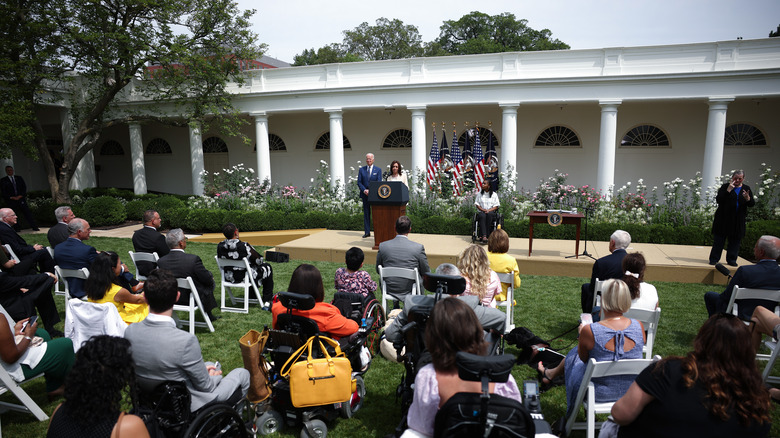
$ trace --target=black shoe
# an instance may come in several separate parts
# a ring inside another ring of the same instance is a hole
[[[730,266],[740,266],[735,262],[728,262],[726,263]]]
[[[33,231],[39,231],[41,230],[37,227],[32,228]]]
[[[47,328],[46,330],[49,334],[51,338],[59,338],[64,337],[64,333],[54,328]]]
[[[208,313],[207,315],[211,322],[214,322],[221,318],[221,316],[210,314],[212,313]]]
[[[713,262],[714,261],[709,261],[709,265],[713,265],[713,266],[717,264],[717,261]]]
[[[368,232],[367,234],[365,234],[361,237],[366,238],[370,237],[370,235]]]

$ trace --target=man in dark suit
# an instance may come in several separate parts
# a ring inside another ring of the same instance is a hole
[[[411,269],[417,268],[420,276],[430,271],[425,251],[423,245],[409,240],[408,236],[411,230],[411,220],[406,216],[402,216],[397,219],[395,226],[397,235],[394,239],[380,243],[377,254],[376,265],[386,267],[395,267]],[[387,278],[386,282],[389,294],[390,293],[401,301],[410,291],[414,283],[410,280],[399,278]],[[422,277],[417,279],[422,286]]]
[[[141,229],[135,231],[133,235],[132,240],[135,252],[143,252],[150,253],[157,252],[158,257],[162,257],[168,254],[170,250],[166,243],[165,236],[157,231],[161,225],[161,219],[159,213],[153,210],[146,210],[143,217],[144,225]],[[147,276],[156,266],[153,262],[138,262],[137,267],[137,272],[141,275]]]
[[[731,180],[720,187],[716,196],[718,207],[715,213],[712,228],[713,244],[709,258],[709,264],[714,265],[720,260],[721,254],[727,238],[728,244],[726,251],[726,260],[728,265],[737,267],[737,260],[741,239],[745,236],[747,208],[755,205],[755,200],[749,186],[743,184],[744,176],[744,171],[738,170],[732,174]]]
[[[215,285],[212,273],[205,268],[200,257],[193,254],[188,254],[184,252],[187,245],[186,237],[180,228],[169,231],[166,237],[166,242],[171,251],[158,260],[158,267],[169,271],[177,278],[193,277],[192,278],[205,311],[212,322],[220,318],[212,314],[212,310],[218,306],[213,293]],[[188,303],[190,291],[184,290],[180,299],[179,303]]]
[[[382,173],[380,168],[374,165],[374,155],[369,152],[366,156],[366,166],[361,167],[359,170],[357,182],[360,192],[360,197],[363,203],[364,219],[364,238],[370,237],[371,221],[371,217],[370,204],[368,203],[369,185],[371,181],[382,181]]]
[[[75,217],[70,206],[61,206],[54,210],[55,216],[58,222],[48,230],[47,237],[51,248],[54,248],[58,245],[66,240],[69,236],[67,225]]]
[[[220,369],[210,362],[204,362],[197,337],[185,331],[177,329],[172,318],[173,306],[179,296],[176,280],[172,274],[162,269],[157,269],[150,273],[146,282],[145,295],[150,307],[150,313],[143,321],[130,325],[123,336],[131,342],[133,360],[138,383],[142,390],[151,391],[160,383],[167,381],[184,381],[191,395],[191,411],[198,410],[206,404],[215,401],[222,401],[233,405],[247,394],[250,382],[249,372],[241,367],[233,369],[230,373],[223,377]]]
[[[97,256],[97,252],[95,248],[84,243],[83,240],[88,240],[91,233],[91,229],[89,223],[85,220],[78,218],[73,218],[68,225],[69,237],[54,249],[55,253],[54,259],[57,265],[63,269],[74,269],[89,268],[92,263]],[[85,293],[83,284],[84,280],[77,278],[67,278],[70,295],[77,298],[83,297]]]
[[[52,293],[52,288],[56,279],[55,274],[47,273],[28,275],[7,272],[9,262],[13,268],[14,262],[8,260],[4,252],[0,250],[0,266],[3,266],[3,271],[0,271],[0,303],[14,320],[20,320],[32,316],[37,308],[43,325],[52,337],[59,337],[63,336],[62,332],[53,327],[60,319]]]
[[[40,272],[47,272],[54,273],[54,262],[48,251],[41,245],[37,244],[33,245],[29,245],[13,228],[17,222],[17,215],[11,208],[1,208],[0,213],[0,241],[3,244],[9,244],[11,248],[23,263],[32,260],[32,264],[37,264],[39,268]]]
[[[777,259],[780,255],[780,238],[773,236],[765,235],[758,240],[754,248],[754,255],[758,263],[739,267],[723,293],[711,292],[706,292],[704,298],[706,307],[709,315],[726,311],[734,286],[761,289],[780,289],[780,266],[778,266]],[[756,306],[762,306],[774,309],[774,303],[758,300],[739,300],[739,318],[749,320]]]
[[[631,242],[631,237],[628,232],[621,230],[617,230],[610,236],[609,248],[610,254],[595,261],[592,270],[591,282],[583,284],[581,290],[581,306],[583,313],[591,313],[592,311],[596,280],[617,279],[622,278],[624,274],[622,267],[622,262],[627,253],[626,250]]]
[[[27,186],[21,176],[14,176],[14,168],[7,165],[5,169],[7,176],[0,179],[0,191],[8,207],[19,213],[24,214],[26,220],[34,231],[38,231],[39,229],[27,204],[26,197]],[[18,230],[18,224],[14,228]]]

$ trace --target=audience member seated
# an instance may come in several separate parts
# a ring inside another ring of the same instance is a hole
[[[337,307],[329,303],[324,303],[324,287],[320,271],[315,266],[308,264],[301,264],[293,272],[287,291],[307,295],[314,297],[316,303],[314,308],[310,310],[301,310],[293,309],[291,314],[313,319],[317,324],[320,331],[328,334],[335,339],[348,337],[357,332],[359,328],[357,322],[347,318],[340,313]],[[287,312],[287,308],[279,301],[278,297],[274,297],[272,308],[273,320],[271,324],[275,327],[279,315]]]
[[[466,280],[466,288],[463,295],[471,295],[478,296],[482,305],[486,307],[496,307],[496,302],[495,297],[501,293],[501,283],[496,273],[490,269],[490,263],[487,254],[484,249],[480,246],[472,244],[465,249],[460,255],[458,261],[458,266],[460,273]]]
[[[623,359],[639,359],[643,357],[642,349],[645,341],[644,327],[641,322],[622,316],[631,306],[631,296],[627,285],[621,280],[610,279],[605,282],[602,297],[602,307],[604,318],[599,322],[580,325],[578,346],[572,349],[556,368],[548,369],[540,362],[537,368],[542,375],[544,384],[550,384],[554,378],[564,372],[567,400],[567,415],[573,406],[575,397],[582,381],[588,360],[592,358],[598,361],[617,361]],[[595,386],[595,397],[597,402],[615,401],[623,395],[634,380],[634,376],[615,376],[606,378],[593,379]]]
[[[29,317],[19,321],[14,325],[8,320],[4,314],[0,313],[0,363],[15,381],[20,382],[43,373],[46,381],[46,389],[50,401],[62,396],[64,389],[64,381],[73,364],[75,356],[71,340],[63,337],[52,340],[46,331],[37,329],[38,323],[29,324],[22,330],[24,323],[29,321]]]
[[[48,438],[90,437],[150,437],[146,425],[140,417],[123,412],[124,393],[128,394],[132,405],[136,405],[135,374],[134,366],[130,350],[130,342],[120,337],[101,335],[92,338],[83,344],[78,352],[71,372],[66,379],[64,394],[65,402],[58,405],[52,415],[47,435]]]
[[[745,437],[764,437],[769,435],[772,408],[755,361],[755,349],[750,341],[751,331],[738,317],[728,314],[718,314],[709,318],[700,329],[693,343],[694,350],[683,357],[670,357],[650,366],[638,375],[624,396],[615,403],[611,412],[614,421],[620,425],[618,437],[666,437],[670,436]]]
[[[644,277],[646,266],[645,257],[640,253],[632,253],[626,255],[622,263],[625,274],[622,280],[628,285],[631,295],[632,302],[631,309],[655,310],[659,304],[658,294],[655,286],[645,282]]]
[[[769,235],[764,235],[759,238],[754,247],[755,264],[742,266],[738,268],[723,293],[711,292],[706,292],[704,297],[705,305],[710,316],[720,312],[726,312],[734,287],[747,288],[768,289],[775,290],[780,289],[780,267],[776,261],[780,255],[780,238]],[[774,303],[769,301],[755,300],[740,300],[738,305],[739,317],[746,320],[751,316],[755,307],[760,305],[774,309]]]
[[[146,210],[143,215],[143,227],[135,231],[132,237],[132,241],[135,252],[157,253],[158,257],[163,257],[171,251],[166,242],[165,236],[158,231],[161,225],[161,219],[159,213],[153,210]],[[137,268],[139,275],[147,276],[151,271],[157,267],[153,262],[142,261],[138,263]]]
[[[593,311],[593,299],[595,291],[595,283],[597,279],[603,281],[609,279],[621,279],[624,275],[625,270],[622,269],[622,260],[627,254],[626,250],[629,246],[631,242],[631,237],[628,232],[621,230],[617,230],[610,236],[609,248],[610,254],[595,261],[592,269],[592,273],[590,283],[583,284],[581,290],[581,304],[582,312],[589,313]]]
[[[47,237],[52,249],[66,240],[70,236],[66,225],[75,217],[70,206],[61,206],[56,208],[54,213],[57,223],[48,230]]]
[[[22,263],[31,260],[31,265],[37,265],[40,272],[49,272],[54,273],[54,261],[48,251],[41,244],[29,245],[13,228],[17,222],[17,217],[13,210],[9,208],[1,208],[0,213],[0,242],[3,244],[8,244]]]
[[[13,319],[20,320],[34,315],[36,307],[46,330],[52,338],[64,336],[62,332],[54,328],[55,324],[61,321],[52,293],[52,288],[56,281],[56,275],[49,273],[45,273],[22,276],[13,276],[6,272],[0,272],[0,304]]]
[[[93,303],[112,303],[117,309],[122,320],[129,325],[144,320],[150,311],[143,293],[135,294],[117,284],[118,278],[121,273],[121,262],[116,252],[104,251],[98,255],[90,267],[90,275],[83,286],[89,301]]]
[[[364,253],[359,247],[351,247],[345,254],[346,267],[341,267],[337,269],[334,280],[336,291],[341,292],[356,293],[365,296],[372,295],[377,289],[377,283],[373,281],[370,275],[367,271],[361,269],[364,263]]]
[[[223,226],[223,233],[226,239],[218,244],[217,249],[217,254],[220,258],[236,260],[240,260],[246,257],[249,259],[252,276],[256,284],[262,285],[262,306],[265,310],[269,310],[270,303],[273,298],[274,290],[274,282],[272,265],[264,262],[263,257],[247,242],[239,241],[239,231],[235,224],[228,223]],[[245,270],[246,269],[231,267],[225,268],[225,279],[230,282],[239,283],[244,280]]]
[[[68,227],[69,237],[55,248],[55,261],[58,266],[63,269],[79,269],[90,266],[97,256],[97,252],[95,248],[82,242],[89,239],[91,232],[90,224],[85,220],[78,218],[74,218],[69,222]],[[85,295],[84,288],[84,280],[77,278],[67,278],[70,296],[80,298]]]
[[[0,270],[14,276],[24,276],[38,273],[36,266],[36,262],[33,258],[28,258],[24,260],[17,261],[9,257],[8,252],[5,247],[0,246]]]
[[[517,259],[507,254],[509,247],[509,235],[502,229],[496,229],[490,235],[488,239],[488,257],[490,264],[490,269],[497,273],[507,273],[514,272],[514,278],[513,287],[516,291],[521,285],[521,281]],[[495,297],[497,301],[506,301],[507,284],[501,283],[502,292]]]
[[[405,268],[410,269],[418,268],[419,277],[419,284],[422,285],[422,275],[430,271],[425,250],[422,244],[411,241],[408,237],[411,231],[411,220],[406,216],[401,216],[396,220],[395,227],[396,235],[394,239],[380,243],[377,254],[376,266]],[[386,279],[387,292],[401,299],[410,292],[413,282],[402,278],[392,277]]]
[[[492,224],[495,219],[496,212],[500,206],[500,202],[497,193],[493,190],[489,181],[486,178],[481,185],[481,191],[475,196],[475,205],[477,209],[478,235],[478,239],[483,243],[487,243],[489,234],[491,230]]]
[[[432,364],[427,364],[420,369],[415,378],[413,400],[408,412],[408,425],[412,432],[433,437],[435,416],[439,408],[451,397],[459,392],[481,393],[481,383],[460,380],[455,360],[457,352],[462,351],[479,355],[486,355],[486,344],[482,327],[475,313],[463,301],[455,299],[442,299],[435,305],[426,325],[425,342],[432,359]],[[514,378],[510,375],[506,383],[490,383],[490,392],[506,397],[521,401],[521,395]],[[411,437],[411,433],[404,434]]]
[[[151,311],[145,320],[127,327],[124,338],[129,339],[139,385],[143,391],[151,391],[159,384],[165,381],[184,381],[191,394],[191,411],[196,411],[211,401],[223,401],[234,404],[246,396],[249,386],[249,372],[243,368],[234,369],[223,379],[222,372],[211,362],[204,363],[197,337],[184,330],[177,329],[172,317],[173,307],[180,295],[175,277],[169,272],[162,269],[156,269],[150,273],[145,284],[145,295]]]
[[[761,306],[756,306],[751,319],[755,324],[752,332],[754,349],[755,348],[757,352],[761,344],[762,335],[770,336],[776,340],[780,334],[780,317],[776,315],[773,311]],[[780,403],[780,389],[774,388],[770,388],[769,392],[773,401]]]

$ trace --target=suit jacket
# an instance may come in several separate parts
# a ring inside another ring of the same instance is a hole
[[[206,312],[217,306],[213,294],[215,284],[212,273],[205,268],[200,257],[193,254],[188,254],[180,250],[174,250],[165,256],[161,257],[158,261],[158,267],[170,271],[177,278],[182,278],[191,276]],[[182,300],[186,297],[182,294]]]
[[[748,265],[739,267],[725,290],[719,297],[717,311],[725,313],[735,285],[740,287],[762,289],[780,289],[780,267],[775,260],[762,260],[753,265]],[[758,305],[762,305],[774,311],[774,305],[772,302],[759,300],[738,300],[739,317],[745,320],[749,320],[754,310]]]
[[[147,391],[165,380],[184,381],[191,394],[191,410],[193,411],[216,398],[214,394],[223,376],[210,376],[203,360],[200,346],[196,337],[188,332],[176,328],[173,322],[153,320],[147,319],[127,327],[124,337],[130,341],[136,374],[142,390]]]
[[[423,245],[409,240],[407,236],[397,235],[394,239],[380,243],[376,261],[376,266],[381,265],[384,267],[397,267],[410,269],[417,268],[420,276],[419,283],[422,287],[422,275],[430,271],[427,259]],[[395,293],[403,295],[409,292],[412,286],[413,282],[410,280],[398,278],[388,278],[386,282],[389,293]]]
[[[741,193],[737,195],[736,190],[728,191],[729,183],[725,183],[720,187],[716,196],[716,200],[718,207],[715,213],[712,228],[712,233],[719,236],[734,237],[740,239],[745,236],[747,208],[755,205],[755,201],[752,191],[748,185],[743,184],[741,189],[749,192],[750,198],[747,202]]]
[[[591,294],[593,293],[595,286],[596,279],[603,281],[607,279],[619,279],[623,277],[625,272],[622,268],[622,261],[627,253],[625,249],[618,249],[610,254],[595,261],[593,266],[590,287]]]
[[[359,187],[360,191],[360,196],[361,200],[365,201],[369,198],[362,192],[369,188],[369,183],[372,181],[382,181],[382,173],[380,168],[376,165],[374,165],[371,173],[369,176],[368,170],[368,166],[360,167],[358,175],[357,183]]]
[[[80,239],[69,237],[66,241],[60,244],[54,249],[55,253],[54,259],[56,264],[61,268],[66,269],[72,269],[89,268],[92,263],[97,256],[97,252],[95,248],[84,243]],[[70,292],[73,297],[82,297],[85,295],[84,286],[84,280],[75,278],[69,278],[67,279]]]
[[[21,176],[17,175],[14,175],[14,179],[16,184],[16,191],[14,191],[13,183],[11,182],[10,177],[7,176],[0,179],[0,191],[7,204],[10,200],[10,197],[13,196],[22,195],[23,197],[21,201],[26,197],[26,184]]]
[[[68,239],[69,235],[67,227],[67,223],[59,222],[51,227],[47,233],[47,237],[51,248],[54,248],[61,243]]]
[[[150,253],[157,252],[158,256],[162,257],[169,254],[170,250],[165,241],[165,236],[151,227],[145,226],[140,229],[135,231],[133,235],[132,240],[135,252],[145,252]],[[145,276],[149,274],[152,270],[156,268],[155,264],[151,262],[139,262],[137,266],[138,273]]]
[[[0,223],[0,241],[4,244],[9,244],[14,252],[20,259],[35,252],[36,250],[33,246],[28,244],[11,226],[3,222],[4,223]]]

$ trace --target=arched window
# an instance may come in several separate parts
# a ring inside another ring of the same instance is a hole
[[[150,155],[155,154],[172,154],[171,148],[168,142],[163,139],[159,138],[155,138],[148,143],[145,153]]]
[[[326,132],[319,137],[317,141],[315,146],[315,150],[330,150],[330,133]],[[350,143],[346,136],[343,136],[343,146],[345,150],[351,149]]]
[[[124,151],[122,147],[117,141],[109,140],[102,145],[100,151],[100,156],[119,156],[124,155]]]
[[[484,153],[487,149],[490,144],[491,138],[493,148],[499,148],[499,142],[494,133],[490,130],[479,126],[480,145]],[[459,137],[459,145],[464,148],[467,134],[465,130]],[[469,146],[472,151],[475,143],[475,137],[469,137]]]
[[[210,137],[204,140],[202,145],[204,153],[227,153],[228,149],[226,144],[221,138],[217,137]]]
[[[548,128],[542,131],[536,139],[535,146],[540,147],[581,147],[581,143],[577,134],[568,127],[557,125]]]
[[[641,125],[633,128],[626,133],[623,137],[620,144],[621,147],[669,147],[670,145],[668,135],[661,129],[652,125]]]
[[[728,147],[757,146],[767,146],[766,138],[763,132],[757,127],[748,123],[735,123],[726,127],[724,141],[724,145]]]
[[[270,151],[287,151],[286,146],[282,138],[277,135],[273,134],[269,134],[269,147]]]
[[[385,138],[383,142],[382,148],[394,149],[405,148],[412,148],[412,132],[407,129],[396,129],[388,134]]]

